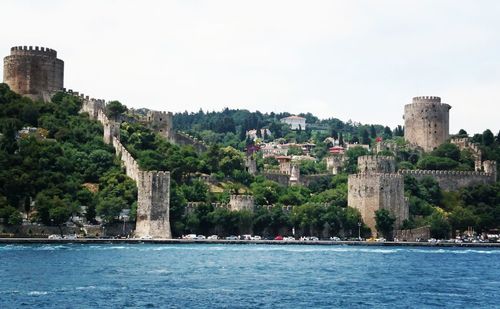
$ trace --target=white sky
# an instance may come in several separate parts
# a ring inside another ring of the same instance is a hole
[[[410,102],[413,96],[426,95],[442,96],[443,101],[453,106],[450,112],[451,133],[455,133],[462,127],[472,134],[489,128],[496,134],[500,128],[500,1],[290,1],[193,1],[89,1],[1,1],[0,6],[0,55],[8,56],[11,46],[28,45],[49,47],[57,50],[59,58],[65,61],[65,87],[79,91],[96,98],[117,99],[128,106],[174,111],[220,110],[224,107],[276,112],[287,111],[293,113],[310,112],[321,118],[335,117],[340,119],[394,126],[402,123],[403,105]]]

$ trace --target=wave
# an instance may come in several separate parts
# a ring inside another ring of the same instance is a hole
[[[30,245],[18,244],[8,244],[6,245],[0,245],[0,251],[55,251],[59,250],[80,251],[107,251],[126,250],[146,252],[155,251],[199,251],[206,252],[217,251],[242,252],[290,252],[305,253],[312,252],[341,253],[345,252],[373,254],[399,254],[403,253],[436,254],[500,254],[500,249],[496,248],[484,249],[459,248],[455,247],[451,248],[421,247],[417,248],[407,247],[358,246],[338,245],[332,246],[316,245],[278,245],[256,244],[172,244],[165,245],[159,244],[129,244],[123,245],[95,244],[66,244],[62,245],[56,244],[36,244]]]

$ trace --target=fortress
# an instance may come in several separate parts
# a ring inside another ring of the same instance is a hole
[[[170,191],[170,173],[166,171],[149,171],[141,170],[137,162],[120,142],[120,123],[109,119],[105,113],[106,104],[104,100],[94,99],[69,89],[67,93],[80,98],[82,102],[81,112],[87,113],[91,119],[99,121],[103,126],[104,132],[103,136],[104,142],[113,146],[125,169],[126,175],[136,182],[138,189],[137,214],[135,236],[140,237],[148,235],[154,238],[172,238],[169,219]],[[10,56],[4,58],[4,81],[13,91],[36,100],[49,101],[52,95],[59,91],[67,91],[63,88],[64,66],[63,60],[57,59],[57,51],[47,48],[25,47],[12,47]],[[170,140],[172,129],[172,113],[151,111],[147,116],[150,127],[164,137]]]
[[[497,163],[493,161],[482,161],[482,153],[478,146],[470,142],[468,138],[453,138],[450,142],[458,146],[459,150],[469,150],[474,160],[475,171],[411,170],[404,170],[396,171],[396,162],[393,157],[379,156],[362,156],[358,158],[358,173],[348,176],[348,205],[359,210],[366,225],[375,233],[376,231],[375,212],[379,209],[388,209],[396,219],[394,226],[395,230],[400,228],[404,219],[409,219],[409,209],[404,196],[404,176],[408,175],[420,180],[426,177],[431,177],[437,182],[442,190],[449,191],[455,191],[459,189],[477,185],[495,183],[497,179]],[[449,115],[450,105],[441,103],[441,98],[433,96],[413,97],[412,103],[405,105],[404,110],[405,130],[404,137],[411,147],[417,148],[425,152],[432,151],[450,138],[449,133]]]
[[[462,150],[467,149],[472,153],[475,163],[475,171],[456,171],[396,170],[396,160],[391,156],[362,156],[358,158],[358,173],[348,176],[348,205],[359,210],[366,225],[376,232],[375,212],[380,209],[388,209],[396,218],[395,229],[400,228],[404,220],[409,218],[409,208],[404,196],[404,176],[409,175],[419,179],[430,176],[435,179],[443,190],[451,191],[475,185],[494,183],[497,178],[497,165],[495,161],[482,161],[481,149],[466,138],[455,138],[450,141]],[[105,115],[106,100],[96,99],[68,90],[67,93],[80,98],[82,102],[81,112],[88,114],[90,118],[99,121],[103,126],[103,136],[104,142],[113,146],[124,167],[127,176],[136,182],[138,189],[137,217],[135,234],[140,237],[149,235],[155,238],[172,238],[169,219],[170,199],[170,173],[166,171],[149,171],[141,170],[137,162],[120,141],[120,122]],[[57,58],[56,51],[48,48],[27,46],[11,47],[11,54],[4,58],[4,81],[13,91],[36,100],[49,101],[52,95],[59,91],[66,91],[64,87],[64,62]],[[412,103],[404,106],[405,139],[411,146],[427,152],[433,150],[449,139],[449,112],[451,106],[441,102],[441,98],[433,96],[413,97]],[[340,171],[346,160],[344,155],[327,158],[329,174],[301,175],[299,166],[291,161],[290,157],[282,156],[278,158],[280,165],[278,170],[263,171],[262,175],[283,185],[307,185],[324,177],[330,177]],[[182,132],[175,132],[172,125],[173,114],[169,112],[149,111],[146,116],[138,120],[169,141],[182,145],[190,145],[200,152],[208,149],[204,143]],[[233,210],[254,210],[254,200],[252,196],[232,195],[228,204],[218,204],[214,207],[224,207]],[[247,157],[245,164],[249,172],[253,174],[257,172],[255,159]]]

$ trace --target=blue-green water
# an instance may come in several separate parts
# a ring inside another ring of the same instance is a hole
[[[500,249],[467,249],[417,248],[280,245],[147,245],[88,245],[65,245],[0,245],[0,308],[36,307],[41,308],[95,308],[140,307],[163,308],[296,308],[368,307],[417,308],[433,307],[470,308],[474,307],[489,308],[500,307]]]

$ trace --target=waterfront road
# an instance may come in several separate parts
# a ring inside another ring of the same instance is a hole
[[[0,244],[68,244],[72,243],[77,244],[135,244],[143,243],[154,244],[256,244],[279,245],[335,245],[366,246],[414,246],[437,247],[483,247],[500,248],[500,243],[463,243],[441,242],[392,242],[388,241],[384,242],[364,241],[330,241],[326,240],[314,241],[304,241],[296,240],[292,241],[274,240],[201,240],[179,239],[139,239],[135,238],[123,239],[82,238],[72,239],[58,239],[36,238],[0,238]]]

